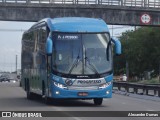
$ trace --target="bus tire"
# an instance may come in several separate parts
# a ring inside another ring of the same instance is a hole
[[[19,87],[23,87],[22,86],[21,80],[19,83]]]
[[[94,104],[97,105],[101,105],[103,101],[103,98],[94,98]]]
[[[45,104],[50,105],[51,105],[52,101],[51,103],[51,98],[48,97],[46,92],[45,83],[43,80],[42,85],[42,98]]]
[[[43,80],[42,85],[42,99],[44,95],[45,97],[46,91],[45,93],[46,89],[45,91],[45,84]]]
[[[33,93],[30,92],[29,80],[26,80],[26,84],[25,82],[26,86],[26,91],[27,99],[31,100],[35,98],[34,97]]]

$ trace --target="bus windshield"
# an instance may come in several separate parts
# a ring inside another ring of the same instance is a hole
[[[108,33],[53,33],[52,37],[53,39],[53,49],[52,62],[53,70],[59,73],[65,74],[76,75],[86,75],[103,74],[112,70],[112,56],[111,52],[112,48],[109,44],[108,46],[110,40],[109,35]],[[108,55],[109,59],[110,60],[107,60],[107,56],[105,55]],[[105,52],[107,52],[108,49],[108,54]],[[109,49],[106,48],[109,47]]]

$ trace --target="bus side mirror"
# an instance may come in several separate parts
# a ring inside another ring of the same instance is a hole
[[[53,42],[51,38],[49,36],[47,39],[46,47],[46,51],[47,55],[50,55],[48,56],[52,55]]]
[[[121,53],[121,44],[119,40],[117,39],[111,38],[111,41],[114,43],[115,47],[115,51],[116,55],[120,55]]]

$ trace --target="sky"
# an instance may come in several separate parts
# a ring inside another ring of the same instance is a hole
[[[20,22],[0,21],[0,72],[3,71],[5,71],[12,72],[16,70],[16,54],[18,57],[18,62],[17,60],[18,65],[17,66],[19,70],[21,67],[21,43],[22,35],[24,31],[25,30],[29,29],[34,23],[35,22]],[[130,30],[134,29],[134,27],[128,26],[114,26],[111,25],[109,26],[111,35],[116,36],[120,36],[122,32],[125,32],[126,30]],[[113,33],[111,32],[113,31]],[[112,29],[113,27],[113,30]]]
[[[16,63],[16,54],[18,57],[18,61],[17,59],[18,66],[17,64],[18,69],[20,69],[21,63],[21,41],[22,35],[24,31],[12,31],[12,29],[17,30],[26,30],[30,28],[34,23],[32,22],[10,22],[0,21],[0,71],[10,71],[8,72],[15,71],[16,69],[15,65]]]

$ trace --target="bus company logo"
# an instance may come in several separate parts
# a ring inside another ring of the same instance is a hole
[[[65,80],[65,83],[69,86],[73,85],[73,84],[75,81],[75,79],[69,79]]]

